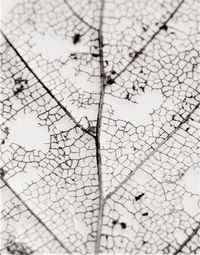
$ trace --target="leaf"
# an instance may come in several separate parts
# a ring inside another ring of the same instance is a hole
[[[176,0],[159,1],[118,0],[112,1],[24,0],[4,2],[1,49],[2,74],[1,99],[2,110],[1,133],[2,166],[0,172],[2,181],[1,254],[66,254],[70,253],[89,254],[198,254],[200,241],[199,178],[199,74],[198,1]]]

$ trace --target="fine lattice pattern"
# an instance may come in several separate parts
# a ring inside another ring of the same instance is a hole
[[[200,131],[199,127],[200,119],[199,109],[200,103],[200,28],[200,0],[27,0],[4,0],[2,6],[1,49],[1,163],[0,171],[1,179],[1,253],[14,255],[73,254],[192,255],[200,253]]]

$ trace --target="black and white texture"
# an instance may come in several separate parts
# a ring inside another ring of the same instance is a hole
[[[2,0],[1,52],[1,210],[1,253],[17,255],[66,254],[81,254],[188,255],[200,254],[200,125],[199,107],[200,103],[200,29],[199,0]]]

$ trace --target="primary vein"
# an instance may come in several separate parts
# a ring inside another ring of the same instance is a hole
[[[103,51],[103,37],[102,32],[103,20],[104,4],[104,0],[101,0],[100,21],[99,29],[98,34],[99,49],[100,67],[100,77],[101,81],[100,96],[98,108],[97,122],[96,135],[96,140],[95,138],[96,144],[96,148],[97,168],[98,172],[99,192],[99,211],[97,229],[97,234],[95,248],[95,253],[98,254],[99,252],[100,244],[101,234],[103,211],[103,195],[102,174],[102,167],[101,148],[100,135],[101,131],[102,119],[103,106],[105,90],[105,85],[106,87],[105,80],[104,60]]]

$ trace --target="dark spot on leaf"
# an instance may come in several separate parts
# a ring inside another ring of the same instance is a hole
[[[117,73],[116,72],[115,70],[111,70],[113,71],[111,72],[113,75]]]
[[[95,57],[99,57],[99,54],[93,53],[92,52],[92,56]]]
[[[113,220],[112,223],[114,225],[118,224],[117,223],[117,220]]]
[[[126,97],[125,98],[125,99],[130,100],[130,93],[127,93]]]
[[[135,85],[133,85],[132,88],[134,91],[136,90]]]
[[[1,144],[5,144],[5,140],[3,139],[1,143]]]
[[[107,60],[105,62],[108,67],[108,63],[109,64]]]
[[[140,87],[140,88],[142,91],[143,93],[145,91],[145,87]]]
[[[78,33],[74,35],[73,38],[73,43],[76,44],[80,41],[80,36],[81,38],[80,33],[79,35]]]
[[[131,52],[130,51],[128,55],[130,56],[128,57],[131,57],[133,56],[133,53]]]
[[[148,216],[148,212],[144,213],[141,215],[145,216]]]
[[[162,29],[166,31],[167,31],[168,27],[166,24],[163,25],[159,28]]]
[[[70,55],[72,58],[73,59],[77,59],[77,55],[75,53],[71,53]]]
[[[123,222],[121,223],[120,224],[123,230],[124,229],[126,228],[126,223]]]
[[[148,29],[147,26],[143,26],[142,28],[145,33]]]
[[[108,84],[110,85],[114,83],[114,80],[112,79],[108,79],[107,81],[107,85]]]
[[[9,128],[7,127],[5,127],[5,133],[8,134],[9,134]]]
[[[189,127],[187,127],[186,130],[187,133],[189,131]]]
[[[12,241],[8,243],[6,247],[7,251],[11,254],[16,255],[29,255],[33,254],[33,252],[28,246],[27,247],[25,243],[15,242],[16,241]]]
[[[92,126],[91,125],[88,129],[89,132],[96,133],[96,127]]]
[[[19,83],[24,82],[26,84],[29,82],[25,79],[20,78],[16,78],[15,80],[15,84],[21,84]]]
[[[24,87],[22,84],[20,87],[15,90],[14,91],[14,95],[18,95],[19,93],[23,91]]]
[[[15,84],[19,84],[20,83],[22,79],[21,78],[17,78],[13,81],[15,81]]]
[[[192,71],[194,71],[196,69],[197,65],[198,64],[193,64],[192,67]]]
[[[136,202],[137,201],[141,199],[144,195],[144,193],[141,193],[141,194],[135,197]]]
[[[3,168],[2,166],[0,169],[0,177],[3,178],[5,176],[6,172]]]
[[[140,52],[136,52],[135,51],[134,58],[137,58],[140,54]]]
[[[10,252],[11,250],[12,249],[8,246],[7,248],[6,246],[7,251]]]

